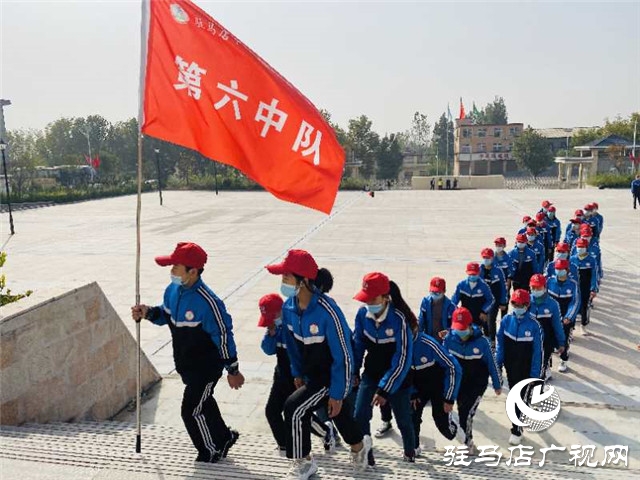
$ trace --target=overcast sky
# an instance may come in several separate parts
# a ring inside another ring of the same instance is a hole
[[[337,122],[346,127],[348,119],[365,113],[374,121],[374,129],[380,133],[406,130],[416,109],[428,115],[431,123],[450,106],[456,117],[461,96],[468,110],[473,100],[480,108],[499,94],[505,98],[510,120],[538,127],[590,126],[602,124],[605,117],[626,116],[640,108],[640,3],[513,2],[431,3],[425,2],[331,3],[217,2],[197,0],[197,4],[252,48],[295,85],[320,108],[327,108]],[[140,1],[54,1],[0,0],[1,30],[0,95],[14,103],[5,109],[7,128],[42,127],[61,116],[99,114],[114,122],[136,115],[138,98]]]

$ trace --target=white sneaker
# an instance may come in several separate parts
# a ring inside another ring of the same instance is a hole
[[[567,371],[568,367],[567,365],[567,361],[561,361],[560,365],[559,366],[558,371],[562,373]]]
[[[581,334],[584,336],[589,336],[590,334],[590,332],[588,332],[587,327],[585,325],[581,325]]]
[[[372,448],[372,438],[368,435],[364,435],[362,443],[363,447],[360,451],[356,452],[351,451],[351,463],[354,469],[359,470],[365,470],[368,465],[368,459],[369,453]]]
[[[273,450],[274,454],[283,458],[286,458],[286,449],[284,449],[278,446]]]
[[[424,446],[420,445],[415,448],[415,457],[419,457],[422,453],[423,451],[423,447]]]
[[[545,381],[549,381],[552,380],[552,376],[550,368],[547,368],[545,374]]]
[[[387,435],[393,428],[393,426],[391,422],[383,422],[381,426],[375,431],[374,436],[377,438],[381,438]]]
[[[318,467],[312,456],[310,460],[305,459],[305,458],[293,460],[291,467],[286,477],[287,480],[307,480],[311,476],[318,472]]]
[[[511,434],[509,438],[509,444],[514,445],[520,445],[521,443],[521,441],[522,435],[519,435]]]
[[[337,441],[336,434],[332,421],[328,421],[324,423],[328,428],[328,430],[323,441],[324,449],[326,453],[335,453],[336,449],[336,445]]]
[[[473,441],[471,441],[467,446],[469,451],[468,454],[470,456],[477,456],[479,452]]]

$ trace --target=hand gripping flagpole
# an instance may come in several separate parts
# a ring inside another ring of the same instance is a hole
[[[142,9],[141,22],[141,54],[139,96],[138,133],[137,183],[136,237],[135,300],[135,305],[140,305],[140,269],[141,247],[141,210],[142,204],[141,200],[142,186],[142,157],[143,145],[142,128],[144,117],[144,82],[146,71],[147,46],[149,22],[149,7],[148,0],[142,0],[141,5]],[[140,321],[136,323],[136,340],[137,346],[136,361],[136,453],[141,453],[141,328]]]

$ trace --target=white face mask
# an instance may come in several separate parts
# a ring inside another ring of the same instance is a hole
[[[496,253],[502,253],[504,251],[504,247],[500,246],[497,246],[496,249]]]

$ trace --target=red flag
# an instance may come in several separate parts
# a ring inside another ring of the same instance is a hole
[[[463,102],[461,97],[460,100],[460,106],[459,119],[463,119],[466,118],[465,110],[464,107]]]
[[[148,32],[143,44],[147,49],[143,73],[141,130],[145,134],[196,150],[207,157],[235,167],[279,198],[329,213],[334,203],[344,166],[344,154],[332,129],[311,102],[269,65],[216,21],[188,0],[145,0],[148,19]]]
[[[101,162],[99,156],[100,155],[96,155],[96,156],[92,161],[92,166],[94,169],[98,169],[100,166]]]

